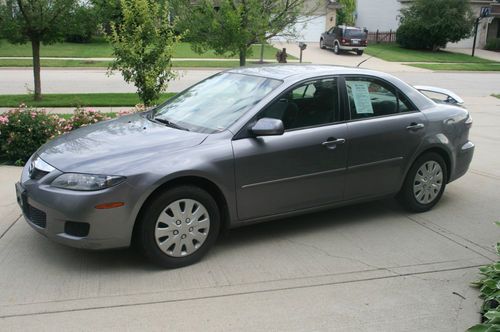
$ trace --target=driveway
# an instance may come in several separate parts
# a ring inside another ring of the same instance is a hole
[[[478,266],[496,259],[492,245],[499,240],[500,230],[493,224],[500,216],[500,157],[498,153],[500,100],[488,96],[498,84],[498,75],[469,76],[462,74],[438,74],[400,73],[413,84],[429,82],[454,89],[463,96],[474,118],[472,140],[478,145],[471,170],[466,176],[449,185],[441,202],[432,211],[422,214],[407,214],[392,199],[344,208],[237,229],[222,237],[206,258],[196,265],[176,270],[159,270],[130,249],[99,252],[91,252],[69,248],[50,242],[32,230],[24,221],[16,204],[13,185],[19,178],[20,168],[0,165],[0,330],[94,330],[98,329],[197,330],[300,331],[304,330],[343,331],[461,331],[478,322],[480,302],[477,291],[469,286],[469,282],[477,278]]]

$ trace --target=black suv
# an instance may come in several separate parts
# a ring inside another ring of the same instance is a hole
[[[329,48],[333,48],[335,53],[338,54],[342,51],[355,51],[358,55],[362,55],[364,50],[367,46],[367,31],[360,28],[344,26],[336,26],[325,32],[321,35],[320,42],[320,46],[322,49]]]

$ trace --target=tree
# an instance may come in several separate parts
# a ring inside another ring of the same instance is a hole
[[[474,22],[474,19],[470,4],[468,0],[416,0],[406,9],[402,10],[401,24],[397,31],[396,40],[403,48],[418,49],[430,49],[433,51],[437,51],[449,42],[456,42],[471,35]]]
[[[337,10],[337,24],[343,24],[352,26],[355,22],[354,21],[354,13],[356,9],[356,0],[338,0],[338,2],[341,6],[341,8]]]
[[[116,58],[110,66],[109,71],[120,70],[126,82],[133,82],[137,89],[138,95],[145,105],[149,106],[159,98],[160,94],[167,87],[168,81],[174,78],[175,74],[172,70],[172,58],[175,46],[181,38],[174,33],[174,25],[170,22],[169,5],[167,1],[161,3],[154,0],[121,0],[122,19],[120,24],[112,22],[110,26],[111,32],[107,34],[107,38],[111,45]]]
[[[2,34],[8,40],[13,43],[24,44],[31,41],[32,50],[34,79],[34,96],[35,100],[40,100],[42,96],[41,91],[40,66],[40,47],[41,43],[48,44],[55,42],[64,38],[65,32],[64,24],[66,19],[70,14],[73,7],[75,6],[76,0],[5,0],[0,10]]]
[[[290,27],[299,21],[300,16],[307,14],[302,11],[305,0],[199,0],[195,6],[188,0],[177,0],[175,9],[179,22],[180,31],[186,31],[186,39],[192,42],[193,49],[200,53],[210,50],[215,50],[216,54],[223,55],[228,53],[232,55],[239,54],[240,66],[245,66],[247,54],[250,50],[250,46],[255,43],[263,43],[271,38],[280,35],[292,36],[294,32]]]
[[[67,42],[80,43],[88,43],[91,41],[92,37],[96,35],[98,31],[98,25],[97,12],[95,7],[84,3],[80,4],[82,5],[75,7],[70,16],[66,18],[65,31],[65,39]]]

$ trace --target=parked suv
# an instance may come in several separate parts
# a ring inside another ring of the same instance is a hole
[[[333,48],[335,53],[338,54],[342,51],[355,51],[359,55],[363,54],[364,50],[367,46],[367,31],[360,28],[355,27],[343,26],[336,26],[325,32],[321,35],[320,42],[320,47],[323,49],[329,48]]]

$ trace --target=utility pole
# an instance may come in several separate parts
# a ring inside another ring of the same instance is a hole
[[[476,44],[478,28],[480,19],[478,16],[475,21],[474,36],[472,52],[472,57],[474,57],[475,53]]]

